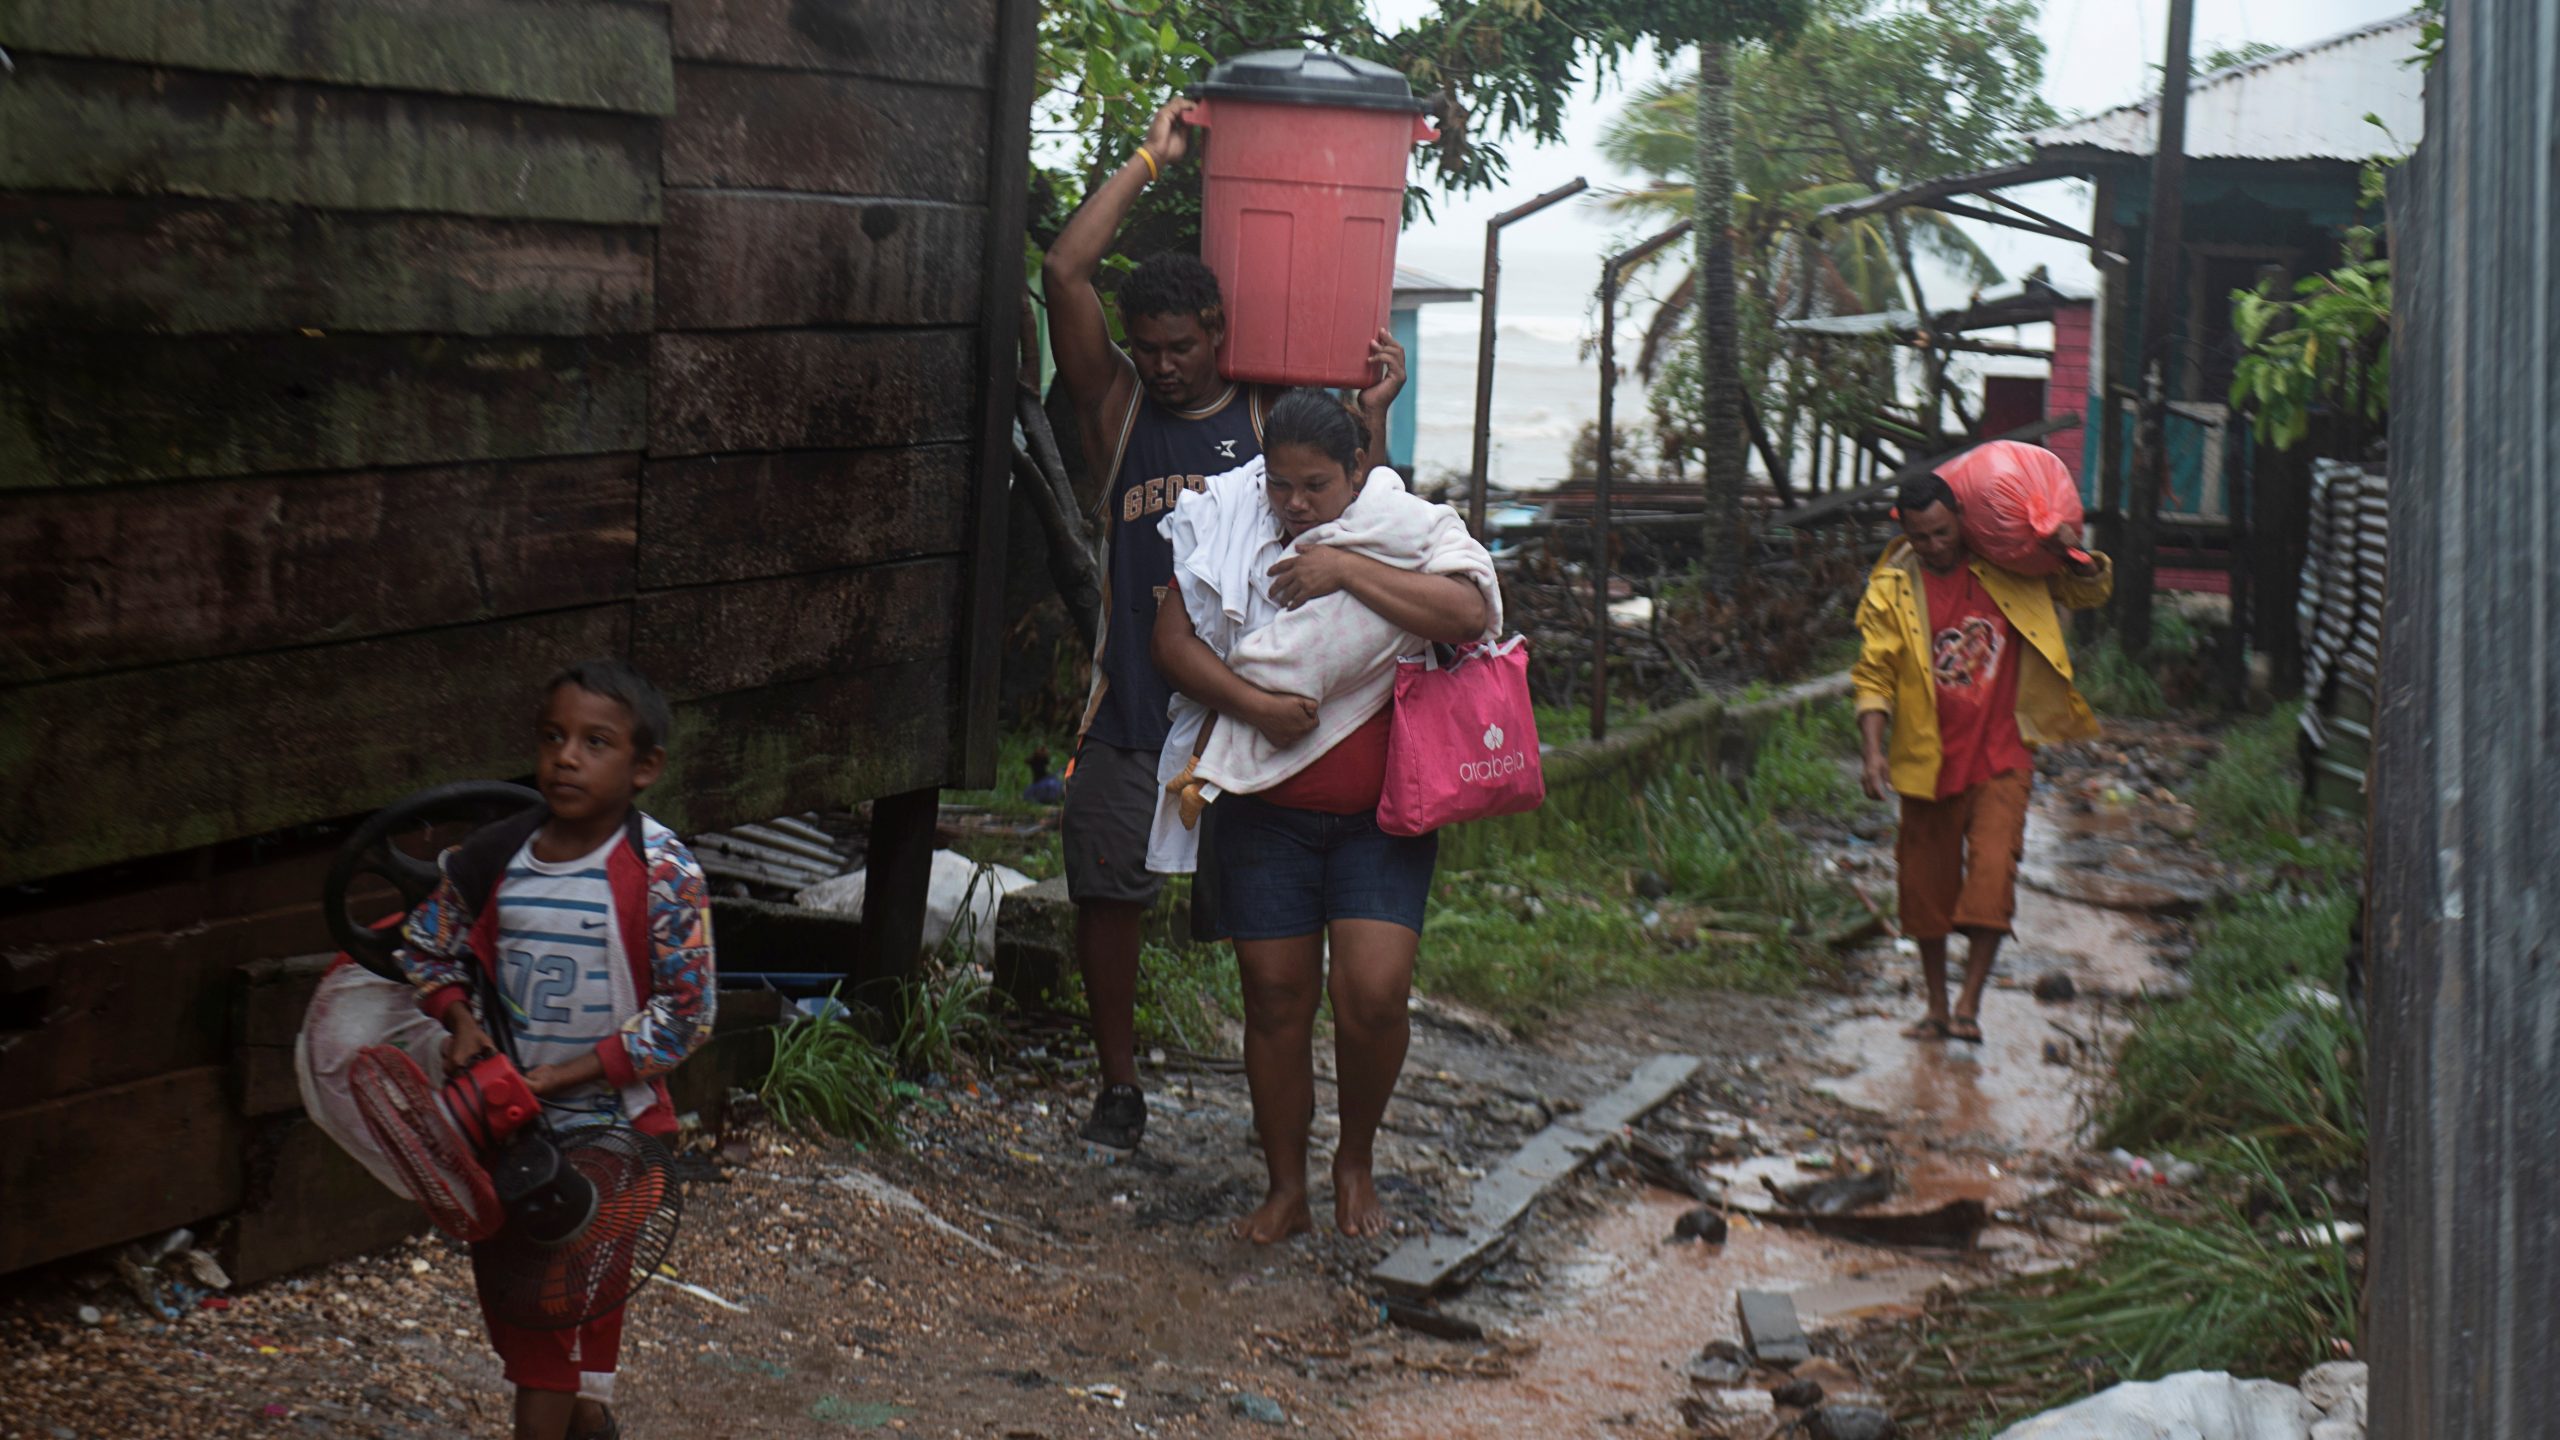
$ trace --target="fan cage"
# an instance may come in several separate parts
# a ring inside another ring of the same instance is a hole
[[[670,1152],[658,1140],[622,1123],[560,1129],[554,1137],[564,1160],[595,1185],[598,1211],[583,1233],[565,1244],[545,1246],[508,1227],[473,1247],[474,1270],[481,1302],[491,1318],[518,1329],[542,1331],[578,1327],[621,1308],[659,1269],[672,1249],[682,1211],[681,1187]]]

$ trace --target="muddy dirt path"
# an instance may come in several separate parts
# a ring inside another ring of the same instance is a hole
[[[1670,1243],[1674,1223],[1692,1201],[1656,1187],[1627,1188],[1586,1224],[1560,1227],[1542,1240],[1549,1305],[1515,1332],[1528,1356],[1505,1378],[1404,1383],[1363,1403],[1351,1428],[1360,1435],[1458,1440],[1515,1436],[1540,1427],[1554,1434],[1681,1437],[1716,1432],[1720,1417],[1748,1423],[1771,1412],[1764,1390],[1701,1390],[1688,1364],[1709,1342],[1741,1340],[1735,1296],[1745,1289],[1789,1294],[1808,1332],[1913,1310],[1935,1285],[1979,1286],[2005,1274],[2071,1264],[2091,1236],[2067,1220],[2023,1215],[2080,1163],[2074,1141],[2091,1081],[2083,1069],[2114,1032],[2113,1001],[2181,983],[2168,958],[2179,937],[2156,913],[2184,905],[2212,876],[2192,857],[2150,844],[2128,856],[2147,798],[2089,804],[2085,784],[2045,784],[2031,818],[2017,927],[1982,1009],[1985,1044],[1913,1043],[1899,1032],[1918,1012],[1917,959],[1883,944],[1857,957],[1863,993],[1809,1002],[1795,1018],[1810,1040],[1777,1063],[1777,1075],[1840,1107],[1789,1134],[1782,1126],[1753,1126],[1750,1157],[1709,1168],[1736,1209],[1765,1212],[1773,1203],[1761,1182],[1791,1185],[1824,1179],[1855,1157],[1899,1168],[1897,1192],[1876,1213],[1921,1213],[1959,1199],[1981,1201],[1996,1217],[1973,1253],[1895,1251],[1739,1220],[1723,1247]],[[1890,848],[1847,842],[1826,847],[1872,891],[1891,894]],[[2074,999],[2049,1004],[2030,993],[2040,977],[2068,975]],[[2069,763],[2051,767],[2065,781],[2085,778]]]
[[[1737,1218],[1723,1247],[1665,1243],[1688,1199],[1652,1185],[1615,1152],[1544,1200],[1509,1250],[1444,1307],[1485,1327],[1484,1341],[1433,1339],[1385,1324],[1366,1276],[1391,1243],[1312,1237],[1262,1251],[1226,1237],[1262,1183],[1242,1078],[1230,1069],[1157,1077],[1147,1154],[1123,1167],[1090,1165],[1072,1136],[1090,1085],[1077,1071],[999,1069],[978,1082],[931,1090],[905,1153],[867,1153],[749,1127],[699,1154],[674,1285],[652,1286],[634,1306],[616,1408],[638,1438],[872,1433],[1047,1440],[1089,1436],[1301,1434],[1356,1437],[1683,1436],[1707,1432],[1683,1403],[1767,1409],[1765,1392],[1696,1390],[1685,1371],[1703,1344],[1736,1335],[1736,1290],[1785,1290],[1812,1330],[1911,1304],[1929,1288],[2072,1259],[2068,1224],[1994,1225],[1975,1253],[1870,1248]],[[1977,1051],[1901,1040],[1915,965],[1883,946],[1858,958],[1856,994],[1623,996],[1524,1042],[1459,1013],[1427,1008],[1380,1153],[1382,1188],[1409,1233],[1452,1228],[1468,1184],[1543,1127],[1613,1089],[1649,1054],[1700,1055],[1699,1077],[1639,1128],[1667,1141],[1708,1147],[1737,1208],[1759,1199],[1762,1174],[1785,1183],[1892,1158],[1905,1182],[1891,1210],[1971,1197],[2013,1215],[2071,1168],[2075,1072],[2046,1060],[2101,1037],[2111,996],[2175,980],[2157,959],[2175,933],[2091,898],[2168,903],[2199,874],[2160,874],[2159,826],[2127,817],[2147,801],[2097,803],[2068,764],[2047,785],[2030,840],[2031,883]],[[0,1438],[317,1435],[402,1440],[503,1434],[504,1392],[478,1332],[464,1257],[440,1241],[427,1241],[230,1296],[228,1306],[163,1319],[133,1305],[102,1266],[65,1266],[0,1286]],[[1890,840],[1874,827],[1820,842],[1871,894],[1891,893]],[[2044,1005],[2024,988],[2050,968],[2068,972],[2082,998]]]

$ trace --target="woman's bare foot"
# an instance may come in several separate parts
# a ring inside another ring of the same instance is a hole
[[[1926,1017],[1899,1032],[1903,1038],[1918,1041],[1949,1039],[1950,1029],[1948,1020],[1936,1017]]]
[[[1233,1237],[1259,1245],[1273,1244],[1314,1229],[1306,1191],[1299,1189],[1292,1191],[1275,1191],[1254,1211],[1234,1222],[1230,1227]]]
[[[1336,1166],[1334,1177],[1337,1228],[1345,1237],[1368,1238],[1385,1233],[1390,1221],[1378,1196],[1372,1172],[1367,1166],[1349,1167]]]

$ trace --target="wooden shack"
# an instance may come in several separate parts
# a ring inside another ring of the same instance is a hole
[[[243,1225],[329,1187],[337,1160],[275,1083],[296,1016],[258,997],[274,962],[329,948],[315,901],[338,825],[424,784],[527,772],[531,697],[547,673],[584,654],[627,654],[678,702],[671,770],[649,807],[683,831],[875,799],[898,863],[920,886],[936,788],[991,777],[1005,481],[1021,279],[1035,0],[0,0],[0,319],[0,1272],[240,1210]],[[243,1259],[253,1274],[319,1256],[344,1234]]]

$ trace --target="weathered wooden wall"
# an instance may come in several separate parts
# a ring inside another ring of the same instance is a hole
[[[684,830],[968,782],[992,767],[995,603],[1024,206],[1033,0],[0,0],[0,38],[17,67],[0,81],[0,887],[43,882],[0,905],[0,1269],[226,1210],[244,1194],[241,1134],[274,1086],[240,1055],[239,967],[323,948],[313,903],[326,844],[294,829],[360,814],[423,784],[528,771],[530,706],[542,677],[584,654],[628,654],[677,702],[670,772],[649,807]],[[204,1152],[189,1181],[153,1196],[116,1181],[115,1152],[47,1142],[81,1106],[140,1116]]]

